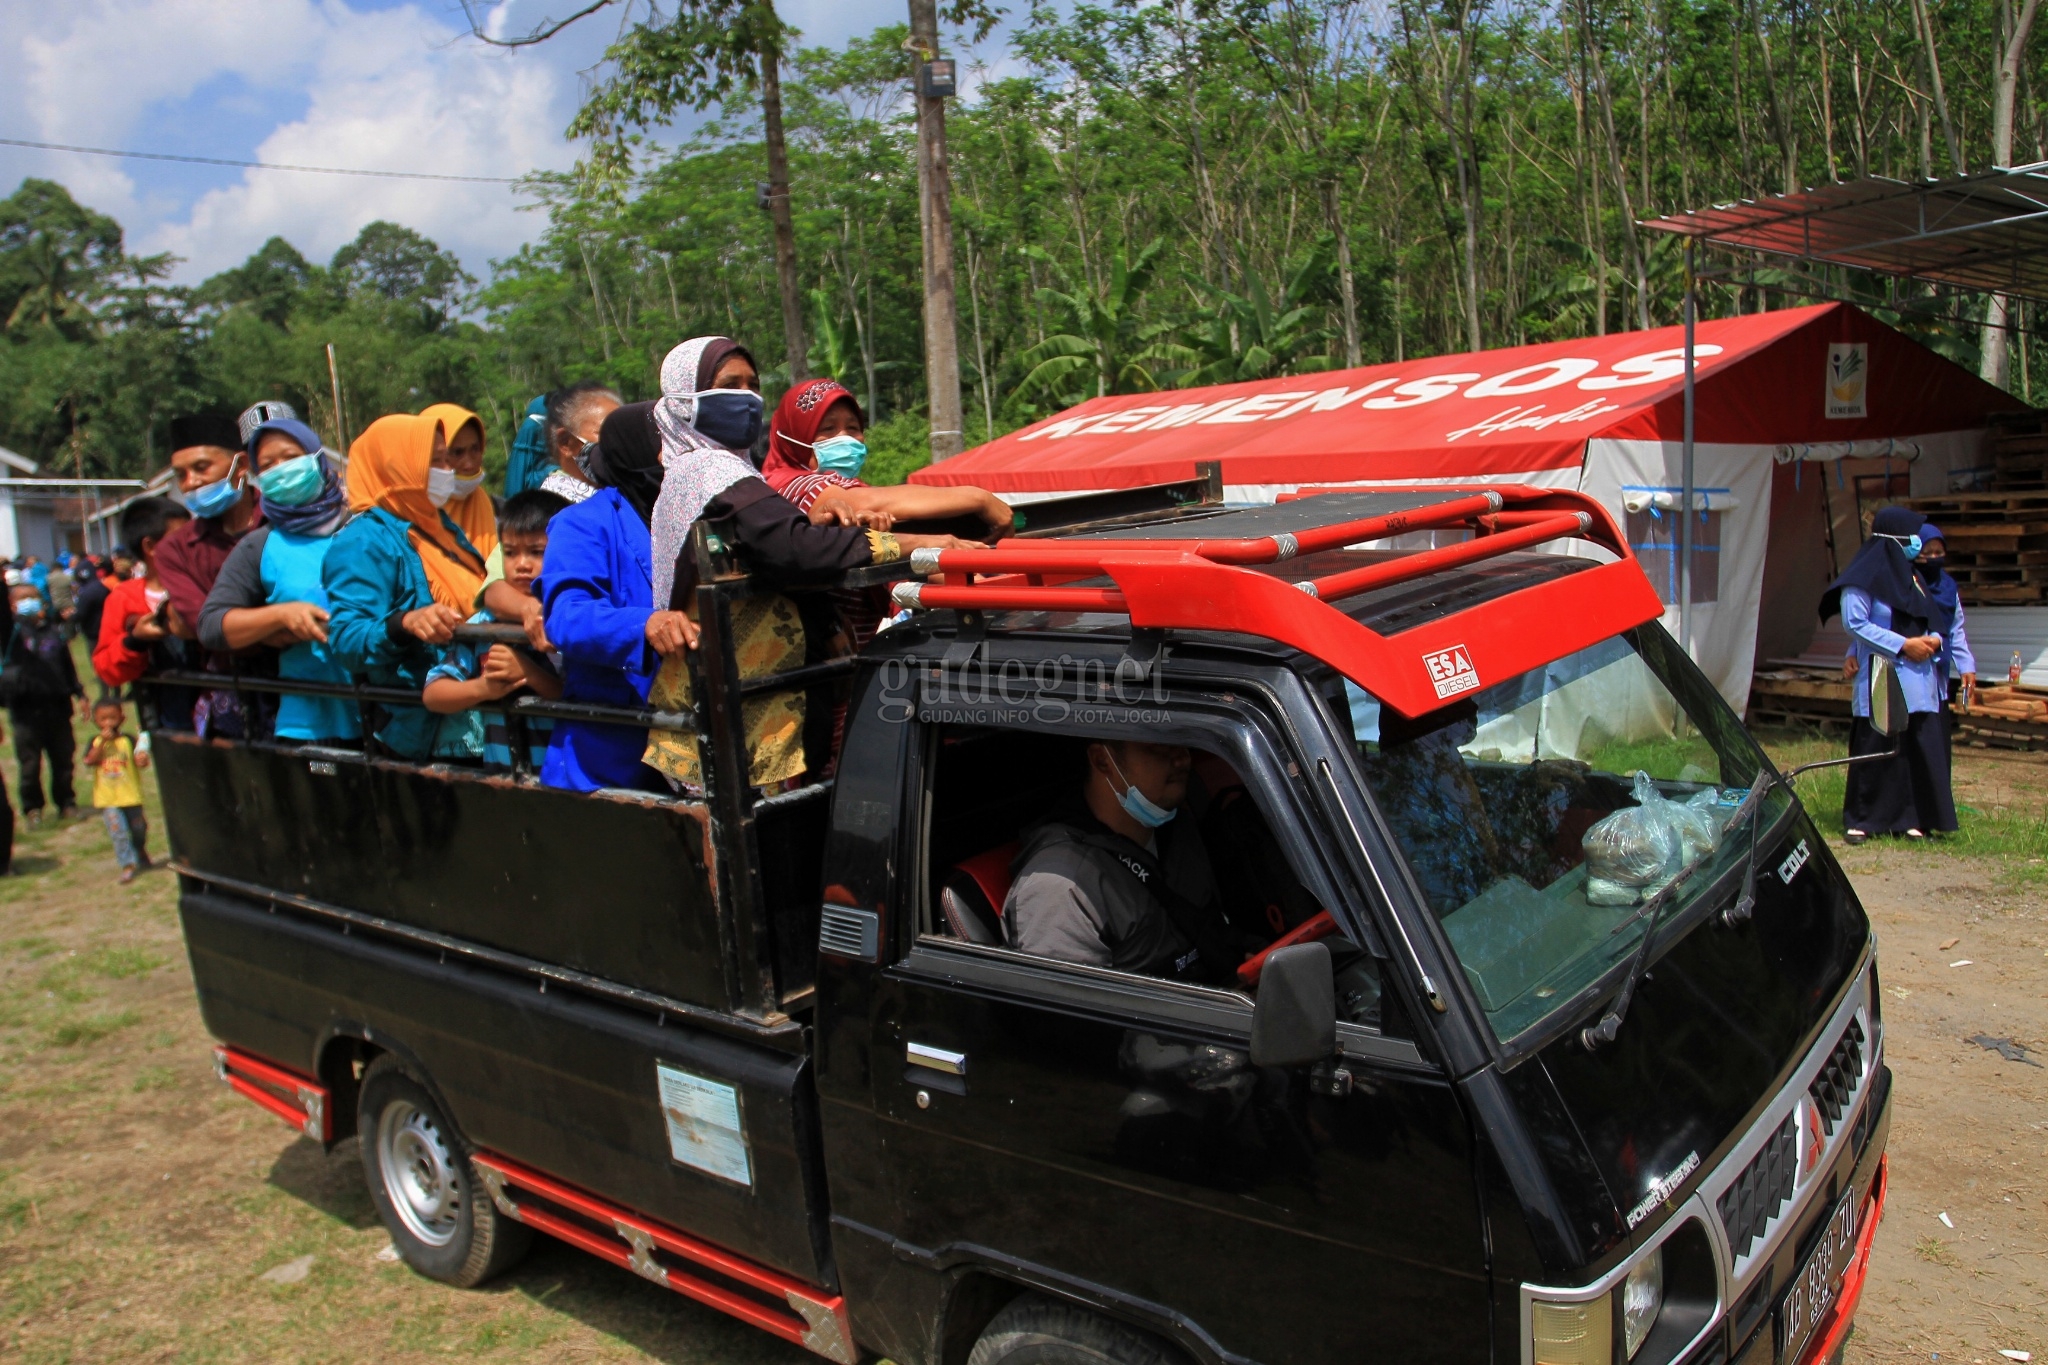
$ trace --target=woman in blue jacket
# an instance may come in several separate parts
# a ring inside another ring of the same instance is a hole
[[[331,654],[343,668],[370,684],[419,691],[465,615],[434,597],[421,554],[446,552],[441,543],[452,538],[454,552],[481,570],[482,557],[428,496],[430,469],[449,467],[447,435],[436,418],[401,414],[378,418],[351,447],[348,485],[355,516],[335,537],[322,571],[329,608],[328,635]],[[376,739],[402,757],[473,759],[482,755],[482,717],[475,711],[442,717],[419,707],[391,707]]]
[[[323,579],[324,559],[351,514],[338,473],[313,429],[293,419],[275,419],[258,424],[244,445],[261,494],[265,520],[235,545],[207,597],[197,625],[198,638],[207,649],[235,653],[265,646],[279,650],[278,671],[281,678],[347,685],[350,675],[333,659],[328,642],[329,610]],[[278,739],[302,742],[353,742],[361,736],[356,705],[347,699],[288,694],[280,699],[275,727]]]

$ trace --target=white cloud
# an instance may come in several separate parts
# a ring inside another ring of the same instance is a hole
[[[256,147],[256,159],[287,164],[416,171],[450,175],[502,176],[569,165],[575,153],[559,136],[568,116],[556,71],[540,61],[483,48],[408,8],[374,15],[347,14],[329,27],[316,48],[310,106],[302,117],[278,127]],[[282,235],[310,257],[322,260],[376,218],[403,223],[458,252],[478,274],[488,257],[506,255],[534,235],[540,223],[510,186],[251,171],[237,185],[202,195],[184,221],[164,224],[145,245],[189,258],[188,271],[199,276],[242,260],[271,235]]]
[[[0,5],[0,48],[21,52],[23,76],[12,99],[0,93],[0,116],[51,141],[210,154],[303,165],[493,176],[567,167],[576,152],[560,135],[574,109],[573,59],[588,60],[587,43],[512,52],[489,48],[413,4],[367,13],[339,0],[86,0],[25,15],[26,6]],[[124,221],[136,252],[169,251],[185,259],[176,277],[189,282],[239,262],[271,236],[282,235],[312,259],[323,260],[370,221],[388,219],[419,230],[460,255],[475,274],[535,235],[543,222],[509,186],[246,170],[233,183],[171,205],[160,191],[138,198],[130,163],[51,152],[41,164],[82,200]],[[150,134],[169,113],[183,114],[182,128],[214,120],[239,145],[191,147]]]

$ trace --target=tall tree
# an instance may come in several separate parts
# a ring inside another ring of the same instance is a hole
[[[672,15],[655,8],[607,51],[611,72],[594,87],[569,129],[570,136],[590,136],[609,147],[616,158],[625,159],[622,132],[662,124],[685,108],[701,112],[746,93],[759,101],[768,176],[761,193],[771,224],[786,362],[790,382],[808,377],[808,357],[783,113],[782,70],[785,46],[792,32],[780,19],[771,0],[680,0]]]

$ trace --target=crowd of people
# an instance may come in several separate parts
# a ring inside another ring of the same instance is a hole
[[[691,705],[690,653],[700,640],[691,526],[710,517],[763,580],[793,589],[930,546],[969,544],[948,533],[913,533],[900,523],[927,522],[999,535],[1011,526],[1010,508],[984,491],[872,488],[861,481],[866,416],[852,393],[831,379],[796,384],[766,422],[758,365],[735,339],[700,336],[675,347],[662,365],[660,398],[631,404],[602,384],[576,383],[532,401],[508,455],[502,497],[484,487],[489,432],[476,413],[447,402],[374,420],[341,457],[285,403],[182,414],[171,421],[173,496],[140,496],[120,511],[121,552],[10,569],[5,688],[21,762],[20,803],[29,821],[43,818],[42,760],[60,813],[75,817],[73,716],[89,715],[97,732],[84,757],[127,879],[149,864],[135,772],[149,762],[147,740],[122,735],[124,698],[141,705],[146,729],[370,750],[400,758],[533,770],[550,787],[685,792],[702,788],[701,758],[692,734],[586,719],[507,718],[503,703],[519,694],[659,713]],[[734,607],[733,642],[743,677],[772,674],[858,647],[880,626],[887,598],[876,591],[749,596]],[[754,698],[744,711],[753,785],[772,791],[802,781],[821,753],[803,690]],[[355,684],[419,693],[420,705],[360,706]],[[68,646],[78,633],[89,641],[99,700],[90,702]],[[485,640],[465,625],[516,626],[516,644]],[[267,677],[306,685],[286,693],[239,685]]]

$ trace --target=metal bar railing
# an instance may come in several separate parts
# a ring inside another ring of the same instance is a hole
[[[422,694],[402,688],[328,683],[317,681],[184,671],[167,671],[146,675],[138,681],[143,685],[178,686],[210,690],[221,689],[330,697],[412,707],[423,707]],[[698,729],[695,715],[689,711],[660,711],[615,707],[591,703],[546,700],[535,697],[516,697],[475,709],[516,711],[527,716],[586,721],[692,733]]]

